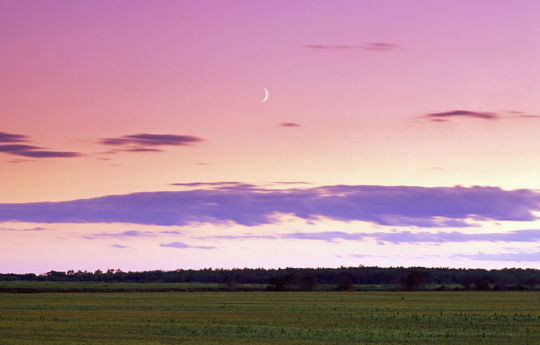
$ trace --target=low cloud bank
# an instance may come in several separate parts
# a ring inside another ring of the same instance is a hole
[[[15,221],[45,223],[101,223],[114,222],[162,225],[186,225],[192,223],[221,223],[232,222],[247,226],[276,223],[275,213],[290,214],[309,221],[322,217],[344,221],[362,221],[391,226],[413,226],[429,228],[440,227],[463,227],[476,226],[468,220],[529,221],[537,219],[533,212],[540,211],[540,193],[526,189],[506,191],[496,187],[437,187],[340,185],[306,188],[273,189],[247,184],[201,185],[196,190],[146,192],[58,202],[44,202],[0,204],[0,221]]]

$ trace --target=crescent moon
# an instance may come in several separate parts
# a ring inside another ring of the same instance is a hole
[[[267,89],[265,88],[264,87],[265,94],[264,99],[263,97],[262,103],[264,103],[268,100],[269,96],[269,93]]]

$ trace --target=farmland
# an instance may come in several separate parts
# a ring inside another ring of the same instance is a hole
[[[402,343],[417,344],[540,344],[540,292],[525,291],[489,292],[428,292],[124,292],[90,293],[0,293],[0,344],[204,344],[320,344],[335,343],[390,344]]]

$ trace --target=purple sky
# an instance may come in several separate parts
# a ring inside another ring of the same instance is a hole
[[[0,272],[42,272],[54,269],[174,269],[179,268],[392,265],[476,267],[537,267],[540,263],[539,215],[540,131],[540,3],[536,1],[203,1],[0,1],[0,253]],[[262,104],[266,88],[270,98]]]

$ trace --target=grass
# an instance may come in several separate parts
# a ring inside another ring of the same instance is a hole
[[[0,293],[0,344],[250,344],[518,344],[540,344],[540,292],[195,292],[189,293],[167,292],[126,293],[42,293],[38,294]]]
[[[103,282],[66,282],[44,281],[0,281],[0,292],[178,292],[201,291],[227,291],[229,287],[225,284],[211,283],[135,283],[113,282],[109,283]],[[264,290],[267,285],[247,284],[239,284],[237,288],[240,290],[244,289],[255,290]]]

